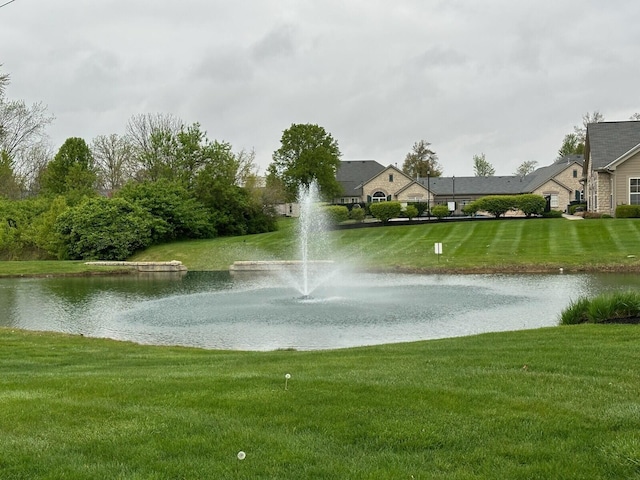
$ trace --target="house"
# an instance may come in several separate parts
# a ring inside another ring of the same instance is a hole
[[[372,160],[354,160],[352,161],[341,161],[338,169],[336,173],[336,178],[343,188],[343,196],[334,199],[334,203],[343,204],[361,203],[365,197],[363,197],[363,185],[369,180],[385,169],[385,167],[376,161]]]
[[[527,193],[539,194],[549,199],[551,208],[564,210],[571,201],[582,198],[581,180],[583,168],[582,156],[570,155],[559,160],[548,166],[539,168],[527,176],[451,177],[429,177],[413,179],[393,165],[384,167],[376,161],[354,162],[342,162],[337,174],[338,181],[342,184],[345,195],[335,200],[342,204],[365,202],[398,201],[404,204],[412,202],[421,202],[429,205],[450,204],[453,211],[460,212],[465,205],[481,197],[489,195],[513,195]],[[360,180],[368,174],[371,175],[365,180]]]
[[[584,168],[583,177],[585,184],[585,197],[587,201],[587,211],[614,215],[616,206],[627,204],[640,205],[640,121],[623,121],[621,122],[604,122],[589,124],[587,128],[584,156]]]

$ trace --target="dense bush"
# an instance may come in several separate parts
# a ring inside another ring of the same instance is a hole
[[[145,248],[151,244],[154,225],[157,221],[151,214],[142,208],[122,198],[107,199],[99,196],[80,205],[67,210],[57,218],[56,229],[62,239],[65,249],[62,254],[62,258],[93,260],[124,260],[138,250]]]
[[[426,212],[428,208],[428,204],[424,202],[410,202],[406,205],[416,207],[418,213],[417,214],[418,217],[422,216]]]
[[[431,210],[431,214],[439,219],[442,219],[448,216],[450,213],[449,209],[447,205],[444,205],[440,204],[442,205],[437,205],[432,208]]]
[[[584,323],[608,323],[636,321],[640,314],[640,293],[633,291],[627,292],[619,292],[601,295],[592,299],[582,298],[572,302],[561,314],[560,321],[564,325]]]
[[[405,208],[404,213],[407,218],[411,220],[416,217],[418,216],[418,211],[416,207],[412,205],[407,205]]]
[[[37,240],[38,231],[34,224],[39,217],[49,209],[50,201],[44,198],[37,198],[17,201],[0,199],[0,260],[37,259],[49,258],[47,252],[40,247]]]
[[[211,216],[207,209],[198,201],[179,183],[163,179],[154,182],[128,183],[117,194],[117,198],[122,198],[144,209],[154,217],[152,236],[152,243],[160,243],[179,239],[196,238],[207,238],[214,237],[216,233],[213,227]]]
[[[477,201],[474,201],[467,204],[462,207],[462,212],[466,215],[467,215],[471,216],[476,215],[479,210],[479,205]]]
[[[508,195],[491,195],[478,199],[471,203],[474,206],[468,208],[476,211],[474,212],[482,211],[486,211],[497,218],[509,211],[518,209],[516,196]]]
[[[563,212],[556,210],[551,210],[547,212],[543,212],[542,216],[545,218],[562,218]]]
[[[384,223],[387,223],[390,219],[399,217],[402,211],[402,207],[400,203],[396,201],[391,201],[387,202],[383,202],[373,203],[368,207],[372,215]]]
[[[546,202],[545,198],[539,195],[533,194],[524,194],[515,196],[516,207],[524,213],[528,217],[535,215],[541,215],[544,211],[546,206]]]
[[[349,214],[349,218],[357,222],[361,222],[365,219],[366,215],[366,212],[364,208],[356,207],[355,207],[350,210]]]
[[[619,205],[616,207],[615,216],[618,218],[640,218],[640,205]]]
[[[323,210],[330,222],[336,224],[349,220],[349,211],[346,206],[336,205],[329,205],[331,206],[324,207]]]
[[[569,214],[573,215],[577,212],[581,212],[586,211],[586,204],[584,203],[577,203],[579,204],[574,204],[570,205],[569,210]]]

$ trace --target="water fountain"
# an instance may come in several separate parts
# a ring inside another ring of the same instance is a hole
[[[299,217],[296,231],[299,255],[299,259],[293,260],[236,261],[229,269],[233,272],[267,272],[300,293],[300,299],[305,300],[309,299],[313,291],[326,280],[338,272],[334,261],[328,258],[332,252],[328,230],[328,220],[319,203],[320,197],[317,182],[313,181],[310,185],[301,185],[298,190]]]
[[[247,274],[237,275],[226,272],[189,272],[175,281],[147,279],[149,286],[132,276],[95,278],[27,280],[10,284],[16,291],[4,289],[0,278],[0,306],[7,314],[0,325],[39,330],[54,330],[154,344],[183,345],[210,348],[252,350],[337,348],[473,334],[482,332],[547,326],[554,323],[556,315],[569,299],[588,283],[581,278],[570,279],[565,276],[529,277],[420,275],[368,273],[345,267],[342,259],[331,262],[328,257],[338,254],[331,246],[327,226],[318,202],[317,185],[299,191],[300,217],[298,221],[299,259],[244,262],[236,262],[231,270]],[[59,295],[60,291],[69,291],[68,297]],[[3,297],[11,303],[3,306]]]

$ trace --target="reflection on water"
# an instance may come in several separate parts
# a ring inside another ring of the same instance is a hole
[[[268,276],[233,277],[226,272],[190,272],[186,275],[109,276],[36,279],[0,279],[0,325],[33,330],[57,331],[146,343],[249,350],[270,350],[280,348],[314,349],[335,348],[467,335],[484,332],[534,328],[556,325],[560,313],[573,299],[606,291],[636,289],[640,286],[640,276],[632,274],[572,275],[426,275],[370,274],[344,275],[317,289],[310,298],[301,298],[296,290],[279,286],[279,282]]]

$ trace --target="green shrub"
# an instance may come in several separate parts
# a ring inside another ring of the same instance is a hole
[[[0,199],[0,260],[42,259],[49,258],[46,252],[39,247],[37,239],[37,231],[33,226],[37,219],[47,211],[50,205],[50,200],[43,197],[24,200],[10,200]]]
[[[372,203],[369,208],[372,215],[384,223],[387,223],[390,219],[399,217],[402,211],[402,207],[400,203],[396,201],[390,201],[384,202]]]
[[[405,216],[411,220],[416,217],[418,216],[418,211],[416,207],[412,205],[407,205],[405,208],[404,212]]]
[[[447,205],[435,205],[431,210],[432,215],[438,218],[438,219],[442,219],[446,217],[450,214],[450,212]]]
[[[150,245],[152,241],[152,232],[154,223],[154,217],[144,209],[121,198],[107,199],[100,196],[89,200],[79,206],[68,209],[58,217],[55,228],[61,237],[65,248],[63,257],[70,259],[103,260],[124,260],[135,252]]]
[[[336,205],[331,205],[323,208],[323,210],[330,222],[336,224],[349,220],[349,211],[346,206]]]
[[[190,238],[207,238],[214,237],[216,233],[212,224],[212,217],[202,203],[196,200],[180,183],[163,179],[153,182],[148,181],[140,183],[131,182],[126,185],[117,193],[116,197],[121,198],[144,209],[154,217],[152,236],[152,242],[157,243]]]
[[[640,205],[617,205],[615,212],[615,216],[618,218],[640,218]]]
[[[416,216],[420,217],[421,216],[426,212],[428,208],[428,204],[424,202],[410,202],[409,201],[408,206],[412,206],[416,208],[418,212]]]
[[[535,215],[539,215],[543,213],[546,206],[546,202],[545,198],[540,195],[532,194],[515,195],[516,207],[524,213],[528,217]]]
[[[573,215],[578,211],[582,212],[586,210],[586,204],[582,203],[578,204],[575,204],[570,206],[569,209],[569,214]]]
[[[547,212],[543,212],[542,215],[545,218],[562,218],[563,212],[556,210],[551,210]]]
[[[516,196],[510,195],[492,195],[490,196],[483,197],[473,202],[477,204],[473,208],[477,207],[476,211],[486,211],[497,218],[509,211],[518,209]]]
[[[479,205],[477,201],[474,201],[467,204],[462,207],[462,212],[466,215],[467,215],[471,216],[476,215],[479,210]]]
[[[560,323],[564,325],[583,323],[613,323],[630,321],[640,316],[640,292],[629,291],[627,292],[618,292],[601,295],[591,299],[581,298],[571,303],[561,314],[560,319]]]
[[[365,219],[366,213],[365,209],[363,208],[353,206],[355,207],[351,209],[349,213],[349,218],[357,222],[361,222]]]

